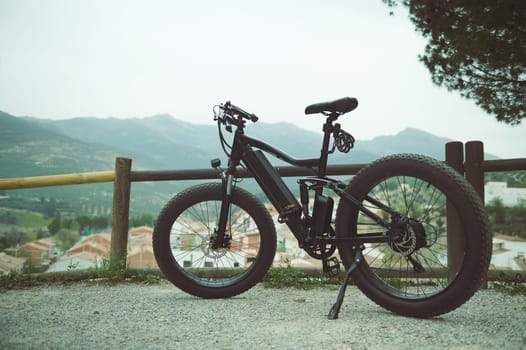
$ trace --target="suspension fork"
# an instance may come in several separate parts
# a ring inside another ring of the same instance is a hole
[[[214,232],[213,238],[210,243],[210,248],[214,250],[221,248],[228,248],[230,244],[230,237],[225,238],[226,234],[226,230],[230,208],[232,200],[232,194],[233,176],[230,170],[226,172],[226,176],[222,176],[223,180],[223,196],[221,205],[220,212],[219,220]]]

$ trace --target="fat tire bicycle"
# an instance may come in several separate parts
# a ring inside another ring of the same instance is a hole
[[[452,311],[463,304],[477,291],[485,277],[491,259],[492,239],[487,216],[480,198],[470,184],[450,166],[429,157],[415,154],[398,154],[378,159],[358,172],[347,185],[326,175],[328,156],[336,150],[349,153],[356,140],[335,121],[358,106],[356,98],[346,98],[311,105],[305,108],[305,114],[321,114],[326,117],[320,158],[297,159],[262,141],[248,136],[245,132],[247,121],[256,122],[258,117],[228,102],[214,107],[214,119],[217,123],[221,145],[228,158],[228,166],[224,170],[219,159],[212,160],[210,164],[220,172],[221,182],[196,185],[176,194],[160,212],[154,229],[153,248],[158,265],[168,280],[187,293],[204,298],[228,298],[244,292],[259,283],[274,262],[277,240],[276,223],[287,225],[301,248],[311,257],[322,261],[323,271],[330,276],[339,275],[341,262],[347,270],[336,301],[327,317],[337,319],[350,277],[365,295],[380,306],[400,315],[423,318],[432,317]],[[316,175],[299,178],[299,199],[295,196],[266,157],[264,152],[292,165],[312,169]],[[278,213],[276,222],[269,213],[270,205],[265,205],[252,194],[237,186],[239,167],[247,168]],[[232,134],[231,141],[227,140],[224,130]]]

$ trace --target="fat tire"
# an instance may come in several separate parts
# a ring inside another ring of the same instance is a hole
[[[252,265],[240,276],[222,285],[212,285],[204,282],[185,271],[184,267],[178,264],[172,253],[170,242],[170,234],[172,226],[179,216],[188,208],[196,204],[207,201],[221,201],[223,194],[223,186],[219,183],[206,183],[189,188],[181,192],[172,198],[162,210],[158,217],[153,234],[153,246],[155,257],[160,269],[167,279],[179,288],[188,293],[203,298],[225,298],[234,296],[246,291],[259,282],[264,276],[273,262],[276,249],[276,234],[274,222],[268,211],[252,194],[240,188],[232,188],[232,203],[245,211],[254,221],[258,229],[260,236],[259,250]]]
[[[412,176],[422,178],[445,191],[447,200],[454,205],[460,218],[465,238],[465,255],[462,266],[455,279],[441,291],[428,297],[416,298],[405,298],[392,292],[382,284],[381,279],[375,275],[365,259],[351,276],[358,287],[366,296],[379,305],[395,313],[406,316],[422,318],[432,317],[452,311],[467,302],[478,289],[485,278],[491,258],[492,248],[492,236],[487,216],[480,198],[471,185],[461,176],[446,164],[425,156],[410,154],[399,154],[380,159],[363,169],[351,180],[346,191],[356,198],[360,200],[378,183],[387,178],[394,176]],[[336,238],[344,238],[355,234],[357,227],[358,209],[340,201],[336,216]],[[352,250],[348,243],[338,245],[340,255],[347,269],[351,264],[353,256]]]

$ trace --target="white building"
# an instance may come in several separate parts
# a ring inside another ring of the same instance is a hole
[[[504,206],[514,206],[526,201],[526,188],[509,188],[506,182],[488,182],[485,186],[485,200],[486,204],[499,197]]]
[[[511,241],[503,239],[497,238],[493,238],[493,252],[491,262],[491,268],[509,268],[513,270],[522,270],[515,260],[518,257],[524,257],[526,254],[526,241]]]
[[[69,271],[72,270],[86,270],[90,268],[94,268],[101,267],[103,263],[103,258],[95,253],[83,251],[81,252],[69,255],[65,255],[59,258],[55,263],[51,265],[47,272]]]

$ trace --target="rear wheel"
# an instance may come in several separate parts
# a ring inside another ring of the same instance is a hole
[[[212,249],[211,245],[219,218],[223,193],[222,185],[218,183],[210,183],[192,187],[180,193],[170,200],[159,215],[153,235],[153,246],[156,259],[161,270],[168,280],[181,289],[196,296],[208,298],[221,298],[234,296],[247,290],[260,281],[272,264],[276,247],[276,235],[274,223],[266,208],[253,196],[245,190],[238,188],[232,189],[232,202],[228,216],[226,235],[229,242],[227,248]]]
[[[360,290],[379,305],[399,314],[416,317],[431,317],[448,312],[460,306],[472,296],[479,287],[487,271],[491,256],[492,240],[487,217],[480,199],[472,187],[456,172],[444,164],[428,157],[404,154],[380,159],[358,173],[347,187],[347,192],[356,198],[367,208],[392,224],[388,229],[382,227],[350,205],[341,200],[336,217],[336,237],[343,238],[381,231],[387,239],[385,243],[369,243],[362,247],[364,259],[352,276]],[[348,244],[339,244],[339,253],[346,267],[352,263],[353,247]],[[382,209],[383,204],[399,213],[402,217],[396,217]]]

